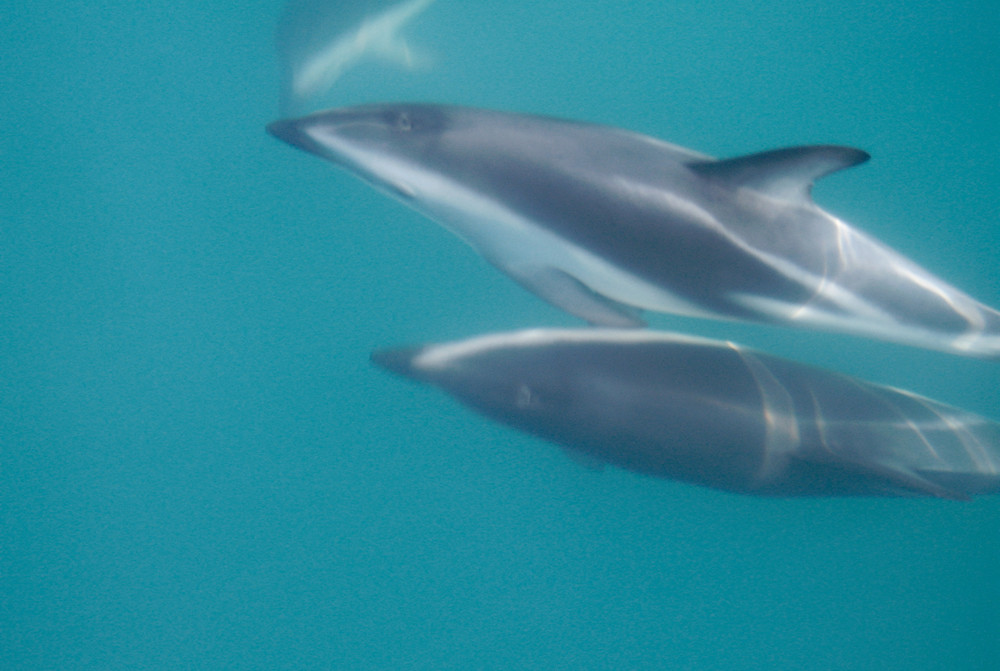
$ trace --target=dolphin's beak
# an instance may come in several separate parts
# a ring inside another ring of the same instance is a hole
[[[268,133],[288,144],[337,164],[344,164],[344,158],[335,148],[323,142],[323,138],[331,139],[337,135],[339,131],[354,124],[370,122],[372,114],[363,108],[340,110],[326,110],[298,118],[282,119],[270,123],[266,128]]]
[[[376,365],[395,374],[413,379],[419,379],[413,364],[414,359],[424,349],[420,347],[403,347],[397,348],[375,350],[371,355],[371,361]]]
[[[274,121],[265,128],[269,134],[289,144],[305,151],[323,156],[322,147],[306,132],[307,118],[300,119],[285,119]]]
[[[297,140],[301,133],[297,120],[293,119],[282,119],[273,122],[267,125],[266,129],[269,134],[290,144],[297,145]]]
[[[342,164],[341,157],[319,142],[308,130],[316,124],[315,115],[300,118],[276,120],[265,127],[268,133],[290,145],[325,159],[336,164]]]

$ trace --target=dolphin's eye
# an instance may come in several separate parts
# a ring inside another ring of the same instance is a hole
[[[412,130],[412,121],[410,115],[405,112],[401,112],[396,116],[395,125],[396,129],[405,132]]]

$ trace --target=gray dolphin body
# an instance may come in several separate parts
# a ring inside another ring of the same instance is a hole
[[[269,131],[280,139],[338,164],[446,226],[502,271],[550,303],[598,326],[641,326],[640,310],[832,330],[973,356],[1000,356],[1000,315],[817,206],[808,194],[814,179],[868,159],[863,151],[835,146],[797,147],[722,161],[645,136],[610,127],[532,116],[450,106],[393,104],[339,109],[270,124]]]
[[[611,329],[535,330],[488,335],[457,342],[374,352],[372,361],[388,370],[438,387],[486,416],[557,443],[571,451],[633,471],[740,493],[773,496],[933,496],[957,499],[1000,491],[1000,424],[916,395],[755,352],[733,344],[658,332]]]

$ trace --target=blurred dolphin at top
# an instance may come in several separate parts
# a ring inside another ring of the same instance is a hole
[[[413,51],[399,35],[402,29],[432,4],[435,0],[402,0],[351,2],[332,0],[288,0],[277,30],[276,42],[283,69],[282,109],[284,114],[305,112],[305,104],[328,90],[342,74],[364,60],[375,59],[394,63],[406,67],[412,67],[427,59]]]
[[[271,124],[268,130],[278,138],[339,165],[456,232],[493,265],[549,303],[598,326],[641,326],[641,310],[844,332],[970,356],[1000,359],[1000,314],[819,207],[809,195],[815,179],[866,161],[869,154],[853,148],[825,145],[779,149],[720,160],[649,137],[606,126],[475,108],[421,104],[381,104],[333,110]]]

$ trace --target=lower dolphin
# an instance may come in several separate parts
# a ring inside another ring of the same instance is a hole
[[[593,324],[605,326],[641,326],[641,310],[839,331],[971,356],[1000,357],[1000,314],[817,206],[809,194],[814,179],[868,160],[861,150],[834,146],[794,147],[722,160],[617,128],[535,116],[444,105],[382,104],[326,111],[269,125],[271,134],[344,167],[454,231],[495,266],[550,303]]]
[[[1000,424],[911,393],[758,353],[731,343],[657,332],[598,329],[570,330],[539,329],[487,335],[457,342],[375,351],[371,359],[385,369],[438,387],[475,410],[495,420],[559,444],[571,452],[640,473],[741,493],[770,496],[929,496],[958,499],[1000,491]]]

